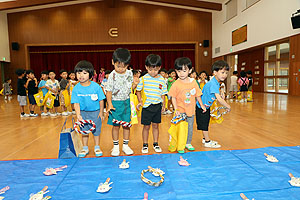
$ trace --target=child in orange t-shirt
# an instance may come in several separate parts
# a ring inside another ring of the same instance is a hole
[[[202,93],[195,79],[191,79],[189,76],[192,70],[192,63],[190,59],[185,57],[175,59],[175,70],[179,78],[175,81],[170,90],[168,95],[172,97],[172,101],[175,111],[175,115],[177,116],[183,113],[187,114],[188,130],[188,136],[186,144],[186,148],[191,151],[195,150],[191,143],[193,133],[194,115],[195,115],[196,97],[199,102],[203,110],[206,111],[206,109],[202,102],[201,97]],[[179,153],[184,153],[184,150],[180,150]]]

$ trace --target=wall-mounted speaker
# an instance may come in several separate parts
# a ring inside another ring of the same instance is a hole
[[[296,16],[291,17],[292,26],[294,30],[295,29],[300,28],[300,15]]]
[[[203,47],[209,47],[209,40],[203,40]]]
[[[18,42],[12,42],[11,46],[12,44],[12,50],[18,51],[20,47]]]

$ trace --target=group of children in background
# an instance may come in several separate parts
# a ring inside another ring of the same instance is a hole
[[[96,156],[102,156],[102,152],[100,148],[100,134],[102,125],[104,118],[105,106],[108,117],[108,124],[112,126],[113,147],[111,153],[112,156],[120,156],[119,135],[121,125],[123,129],[123,140],[122,151],[127,155],[134,154],[133,150],[129,146],[130,126],[123,125],[131,122],[130,94],[135,91],[138,101],[136,109],[141,111],[141,124],[143,125],[142,136],[143,143],[141,153],[148,153],[149,149],[148,140],[150,128],[152,125],[153,143],[153,150],[159,154],[162,150],[158,143],[159,139],[159,125],[161,122],[161,114],[169,114],[174,113],[174,116],[178,116],[184,113],[187,117],[188,127],[188,135],[186,145],[186,149],[191,151],[195,150],[192,144],[194,117],[196,116],[197,129],[203,131],[203,146],[211,148],[218,148],[222,146],[216,141],[210,140],[208,129],[210,121],[210,108],[214,101],[216,100],[230,111],[230,105],[224,100],[224,96],[220,91],[220,85],[227,77],[229,70],[228,64],[224,61],[218,61],[213,64],[212,69],[213,75],[210,81],[207,80],[208,75],[204,70],[198,75],[192,68],[192,63],[189,58],[183,57],[176,59],[174,69],[167,71],[161,68],[162,63],[160,55],[149,54],[145,61],[146,72],[128,69],[131,59],[131,54],[127,49],[119,48],[114,51],[112,58],[113,71],[105,70],[102,67],[98,77],[92,64],[87,61],[80,61],[75,67],[74,71],[60,70],[61,81],[55,79],[56,75],[54,71],[42,71],[40,83],[36,78],[33,71],[20,69],[16,70],[18,77],[18,100],[20,105],[21,117],[36,117],[35,108],[36,103],[34,96],[40,88],[44,96],[48,93],[55,97],[53,109],[41,107],[42,116],[51,116],[76,114],[77,120],[91,120],[95,122],[96,128],[93,132],[95,145],[94,152]],[[88,134],[82,137],[83,148],[79,154],[79,157],[84,157],[89,153],[88,144]],[[63,93],[67,89],[71,97],[71,107],[68,109],[65,105]],[[28,90],[28,94],[30,114],[25,114],[25,107],[27,103],[27,94],[26,90]],[[61,106],[62,113],[58,113],[57,107]],[[90,128],[90,125],[85,125],[83,130]],[[179,153],[184,153],[184,150],[180,150]],[[166,101],[168,98],[168,105],[165,105]]]
[[[248,91],[252,91],[252,81],[253,83],[252,76],[252,72],[250,71],[247,72],[243,71],[240,72],[240,77],[238,77],[238,71],[234,71],[232,77],[231,75],[230,92],[230,100],[232,103],[235,98],[237,103],[238,101],[238,91],[240,91],[241,98],[239,102],[244,103],[242,102],[247,102],[247,93]]]

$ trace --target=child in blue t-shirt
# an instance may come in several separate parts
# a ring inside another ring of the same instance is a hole
[[[41,89],[43,93],[43,97],[45,97],[45,96],[48,92],[48,90],[45,85],[47,80],[48,80],[48,78],[49,72],[47,71],[42,71],[41,74],[41,79],[43,79],[39,82],[38,89]],[[44,112],[44,106],[40,106],[41,116],[48,116],[50,113],[49,108],[46,107],[46,112]]]
[[[210,140],[209,135],[208,129],[210,120],[210,108],[214,101],[216,100],[222,105],[226,107],[229,112],[231,108],[221,96],[219,91],[220,87],[220,82],[224,81],[227,78],[228,74],[229,68],[228,64],[224,61],[223,60],[219,60],[214,63],[212,67],[212,71],[214,75],[212,79],[205,84],[202,91],[203,95],[202,94],[201,99],[203,103],[206,108],[206,112],[204,112],[200,106],[199,102],[197,102],[196,111],[196,116],[197,128],[198,130],[202,130],[203,134],[203,139],[202,143],[203,143],[205,147],[212,148],[219,148],[222,146],[216,141]]]
[[[92,120],[96,124],[96,128],[93,132],[95,145],[94,150],[96,156],[98,157],[103,155],[99,145],[100,143],[100,135],[102,123],[104,119],[103,108],[103,99],[105,99],[105,96],[100,86],[96,83],[90,80],[93,77],[94,69],[93,65],[89,62],[84,60],[77,63],[74,70],[75,73],[79,82],[78,84],[74,86],[72,93],[71,102],[74,106],[77,118],[78,121],[85,120]],[[82,135],[83,148],[79,154],[78,157],[85,157],[89,153],[88,144],[89,134],[85,135]],[[82,130],[89,130],[92,126],[86,123]]]

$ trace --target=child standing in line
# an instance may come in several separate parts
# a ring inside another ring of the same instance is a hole
[[[167,88],[168,93],[172,85],[176,80],[176,73],[174,69],[170,69],[168,72]],[[172,112],[170,108],[172,103],[171,98],[168,94],[168,111],[167,109],[166,114],[172,114]],[[173,106],[173,110],[174,112],[174,108]]]
[[[25,85],[25,89],[26,87],[28,91],[28,97],[30,105],[29,104],[30,113],[30,117],[36,117],[39,115],[35,113],[34,114],[35,105],[36,107],[36,102],[34,96],[34,95],[38,93],[38,83],[36,78],[35,77],[33,70],[27,70],[26,73],[27,77],[27,81]]]
[[[45,85],[46,87],[55,98],[54,103],[54,108],[52,108],[52,113],[50,113],[50,116],[53,117],[57,116],[62,114],[57,112],[59,111],[56,109],[60,106],[59,99],[59,93],[60,85],[58,81],[58,80],[55,79],[56,74],[55,73],[53,70],[49,70],[49,78],[51,78],[47,80]]]
[[[98,78],[98,80],[99,83],[100,85],[105,77],[105,68],[101,67],[100,70]]]
[[[5,100],[9,100],[10,101],[12,99],[11,94],[12,94],[11,89],[11,78],[7,78],[5,81],[5,83],[3,85],[3,92],[4,98]]]
[[[196,99],[200,104],[204,113],[207,110],[204,106],[200,97],[202,93],[195,79],[188,76],[192,71],[192,63],[190,59],[185,57],[175,59],[175,70],[177,74],[178,78],[172,86],[168,94],[172,97],[172,102],[174,106],[175,111],[175,115],[177,116],[183,113],[187,115],[188,129],[188,135],[186,144],[186,148],[191,151],[195,150],[191,143],[192,139],[193,131],[194,117],[195,113]],[[178,153],[184,153],[184,149],[180,149],[182,150],[178,150]]]
[[[145,63],[146,70],[148,71],[148,74],[144,75],[139,83],[137,87],[137,96],[139,102],[137,106],[138,111],[142,105],[143,106],[142,111],[141,120],[141,124],[144,124],[142,133],[143,139],[143,144],[142,153],[148,153],[148,141],[150,126],[152,122],[153,146],[154,150],[158,153],[162,152],[162,150],[158,144],[159,134],[159,125],[161,122],[161,115],[165,109],[165,105],[164,101],[167,90],[164,78],[158,73],[161,67],[161,57],[158,55],[151,54],[147,56]],[[141,90],[145,90],[144,91],[146,98],[144,105],[143,104],[141,96]]]
[[[18,69],[14,72],[16,73],[18,77],[17,86],[17,99],[19,103],[20,107],[21,114],[20,115],[21,118],[25,117],[29,117],[29,114],[26,114],[25,111],[25,107],[27,104],[27,97],[25,85],[27,81],[27,79],[25,77],[25,70],[23,69]]]
[[[42,79],[39,83],[38,88],[42,90],[43,94],[43,97],[45,97],[46,93],[47,95],[48,90],[45,85],[47,80],[48,80],[48,75],[49,75],[48,71],[42,71],[41,74],[41,79]],[[44,106],[40,106],[41,116],[48,116],[50,114],[49,110],[50,109],[46,107],[46,112],[44,112]]]
[[[208,81],[207,82],[208,75],[209,74],[205,71],[201,71],[199,75],[199,82],[200,88],[202,91],[204,86]]]
[[[62,69],[60,71],[61,80],[60,83],[60,92],[59,96],[60,98],[60,102],[62,114],[62,116],[68,116],[68,114],[69,114],[65,105],[65,100],[62,92],[67,89],[68,89],[69,85],[69,81],[67,80],[68,74],[68,72],[66,70]]]
[[[248,91],[252,91],[253,80],[252,75],[252,71],[250,70],[248,71],[247,72],[247,77],[249,81],[248,87]]]
[[[238,76],[238,71],[234,71],[232,76],[229,78],[231,79],[230,86],[230,101],[233,102],[233,99],[234,97],[237,98],[238,84],[237,86],[238,82],[237,84]]]
[[[73,89],[72,94],[71,103],[74,104],[76,115],[78,121],[85,120],[92,120],[96,124],[96,128],[93,132],[95,145],[94,150],[96,156],[99,157],[103,155],[99,145],[100,143],[100,137],[102,122],[104,120],[103,107],[103,100],[105,97],[101,88],[96,82],[90,80],[93,76],[94,69],[92,64],[89,62],[84,60],[77,63],[74,70],[76,74],[77,78],[79,82]],[[89,135],[82,135],[83,148],[78,156],[81,157],[85,157],[89,153],[88,144]],[[84,125],[83,130],[90,130],[90,125]]]
[[[137,86],[133,84],[133,75],[131,70],[127,70],[128,65],[130,64],[131,56],[130,52],[127,49],[119,48],[114,51],[112,58],[112,65],[114,66],[114,70],[110,74],[108,78],[107,85],[107,99],[108,107],[106,111],[109,113],[108,122],[109,125],[112,125],[112,129],[113,147],[111,154],[113,156],[119,156],[120,152],[119,147],[119,136],[120,124],[113,123],[113,119],[120,121],[126,122],[130,123],[131,119],[130,99],[131,87],[134,89]],[[130,155],[134,153],[132,149],[128,146],[130,135],[130,127],[123,126],[123,145],[122,150],[126,155]]]
[[[241,104],[243,102],[247,102],[247,94],[249,82],[248,78],[246,77],[246,73],[245,71],[241,71],[240,74],[241,77],[239,78],[238,83],[240,86],[240,91],[242,94],[242,99],[240,100]]]
[[[76,78],[74,71],[72,70],[68,72],[68,75],[70,79],[69,80],[69,93],[71,98],[72,96],[72,91],[74,87],[74,86],[79,82],[75,80],[75,76]],[[73,115],[77,114],[75,112],[74,104],[71,104],[72,112]]]
[[[106,87],[107,89],[107,82],[109,75],[111,72],[110,70],[106,70],[105,73],[105,78],[102,80],[101,85],[103,91],[106,97],[107,90]],[[104,99],[104,112],[106,112],[106,109],[107,105],[106,107],[107,101],[108,100]]]
[[[197,102],[196,111],[196,116],[197,128],[198,130],[202,130],[204,139],[203,137],[202,143],[203,143],[205,147],[212,148],[219,148],[222,146],[216,141],[210,140],[209,135],[208,129],[210,120],[210,108],[214,101],[216,100],[222,105],[226,107],[229,112],[230,110],[230,105],[226,103],[226,101],[221,97],[219,89],[220,87],[220,82],[225,80],[227,77],[229,68],[228,64],[224,61],[223,60],[219,60],[214,63],[212,67],[212,71],[214,75],[211,80],[207,82],[204,86],[202,91],[203,95],[201,97],[203,104],[206,108],[206,111],[201,108],[200,102]]]

